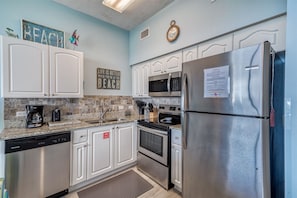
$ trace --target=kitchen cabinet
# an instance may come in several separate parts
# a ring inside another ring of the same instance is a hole
[[[175,189],[176,189],[179,191],[183,190],[182,189],[182,147],[181,134],[181,130],[179,129],[174,128],[171,132],[171,143],[172,141],[171,150],[171,181],[174,185]]]
[[[83,53],[75,51],[41,44],[14,38],[1,36],[0,38],[1,46],[1,56],[3,57],[1,61],[2,72],[1,73],[3,78],[2,82],[2,91],[1,96],[9,98],[50,98],[61,97],[74,98],[83,97]]]
[[[81,52],[55,47],[49,46],[50,58],[50,97],[57,97],[78,98],[83,97],[83,53]]]
[[[124,123],[126,124],[122,124],[115,127],[115,168],[118,168],[136,161],[136,134],[135,125],[132,123]]]
[[[285,50],[286,36],[286,16],[282,16],[277,18],[246,28],[241,30],[234,33],[234,43],[233,41],[234,46],[233,49],[236,49],[260,43],[265,41],[269,41],[271,44],[272,48],[276,51],[281,51]]]
[[[195,60],[198,58],[198,46],[196,45],[185,49],[182,51],[183,57],[183,63],[186,62],[190,61]]]
[[[133,66],[132,69],[132,96],[135,97],[148,97],[148,79],[150,71],[150,62],[146,62]]]
[[[81,129],[73,131],[72,139],[71,170],[71,184],[72,186],[104,174],[107,174],[116,170],[134,163],[136,160],[136,137],[135,122],[130,122],[128,123],[102,126],[85,129]]]
[[[83,129],[81,130],[77,130],[73,132],[72,147],[72,155],[71,178],[71,185],[74,185],[81,182],[86,180],[87,176],[87,166],[86,168],[87,163],[88,143],[87,141],[88,139],[87,129]]]
[[[163,74],[170,73],[183,70],[182,69],[182,51],[179,51],[157,58],[151,61],[151,76],[153,76]]]
[[[49,62],[48,57],[48,46],[36,43],[8,37],[0,36],[1,48],[1,52],[2,84],[2,97],[28,97],[32,98],[39,97],[43,97],[47,94],[49,85],[48,66]]]
[[[198,49],[198,58],[201,58],[210,56],[226,52],[231,51],[233,47],[233,34],[229,34],[209,41],[199,44]]]
[[[107,172],[111,171],[113,168],[113,156],[114,152],[113,147],[113,130],[111,125],[108,125],[108,126],[92,128],[88,130],[89,146],[87,168],[87,178],[89,179]]]

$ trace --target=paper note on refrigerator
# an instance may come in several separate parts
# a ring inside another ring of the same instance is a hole
[[[224,66],[216,67],[205,69],[204,70],[204,98],[227,98],[229,95],[230,90],[229,65]]]

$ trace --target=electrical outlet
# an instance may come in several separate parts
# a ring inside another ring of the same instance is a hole
[[[16,112],[16,117],[25,117],[26,115],[26,111],[20,111]]]
[[[133,105],[131,105],[127,108],[131,110],[133,109]]]

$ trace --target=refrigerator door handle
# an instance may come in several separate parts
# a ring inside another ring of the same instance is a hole
[[[181,103],[181,107],[182,111],[181,112],[182,130],[182,139],[183,149],[186,149],[187,147],[187,121],[186,110],[188,110],[188,89],[187,74],[184,74],[182,80],[182,86]]]
[[[168,93],[172,92],[171,91],[171,73],[169,73],[168,78],[167,85]]]

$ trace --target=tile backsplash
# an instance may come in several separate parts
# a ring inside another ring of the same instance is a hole
[[[101,111],[106,111],[109,107],[112,111],[108,111],[105,115],[106,118],[116,118],[132,115],[138,115],[138,110],[136,104],[131,96],[84,96],[84,98],[76,99],[63,98],[55,99],[18,98],[4,98],[4,128],[21,128],[26,126],[26,117],[22,116],[18,117],[17,118],[16,113],[20,111],[25,111],[25,105],[44,105],[44,121],[47,122],[51,121],[51,111],[58,107],[61,111],[61,120],[79,119],[98,118]]]
[[[134,99],[130,96],[84,96],[84,98],[75,99],[63,98],[59,98],[55,99],[51,98],[47,99],[35,98],[4,98],[4,128],[24,128],[26,125],[26,117],[22,116],[18,117],[17,118],[16,113],[21,111],[25,111],[25,105],[44,105],[44,122],[51,122],[51,111],[58,107],[61,111],[61,120],[98,118],[101,111],[105,111],[109,108],[112,109],[105,114],[105,118],[118,118],[131,115],[133,116],[138,115],[138,108],[135,102],[136,100],[140,100],[147,103],[151,103],[157,107],[161,104],[165,104],[180,105],[180,97],[159,97],[140,99]]]

